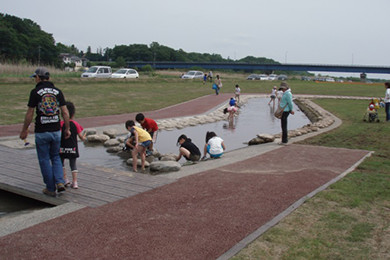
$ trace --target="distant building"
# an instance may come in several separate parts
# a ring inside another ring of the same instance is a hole
[[[75,64],[74,70],[78,70],[83,67],[85,67],[88,60],[84,58],[81,58],[71,54],[67,53],[61,53],[60,56],[64,63],[67,64]]]

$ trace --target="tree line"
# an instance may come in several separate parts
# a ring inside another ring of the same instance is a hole
[[[251,56],[238,60],[225,59],[219,54],[214,54],[190,52],[186,52],[182,49],[176,50],[153,41],[150,45],[142,44],[119,45],[112,48],[98,49],[94,54],[89,46],[85,53],[73,45],[69,46],[61,43],[56,43],[52,35],[43,31],[39,25],[30,19],[22,19],[15,16],[0,13],[0,60],[4,62],[28,62],[34,64],[45,64],[60,67],[64,66],[60,57],[60,53],[68,53],[81,58],[85,58],[92,62],[114,62],[123,67],[127,61],[138,61],[193,62],[234,62],[257,63],[266,63],[270,64],[279,63],[273,60],[261,57],[259,58]]]

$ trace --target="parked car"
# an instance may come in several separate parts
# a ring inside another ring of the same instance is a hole
[[[122,68],[114,72],[111,76],[113,78],[125,78],[123,79],[130,78],[139,78],[139,75],[137,71],[133,69]]]
[[[271,74],[268,76],[268,80],[276,80],[278,76],[275,74]]]
[[[260,80],[269,80],[269,77],[268,76],[264,74],[260,74],[259,77]]]
[[[289,78],[285,75],[279,75],[277,79],[279,80],[283,80],[281,81],[286,80]]]
[[[201,71],[188,71],[188,72],[184,74],[181,78],[184,79],[203,79],[204,73]]]
[[[250,74],[247,78],[247,80],[260,80],[260,78],[258,74]]]
[[[327,82],[335,82],[335,79],[331,77],[328,77],[324,80]]]
[[[107,66],[92,66],[85,72],[81,74],[81,77],[84,78],[110,78],[112,73],[111,67]]]

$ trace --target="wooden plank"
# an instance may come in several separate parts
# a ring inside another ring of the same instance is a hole
[[[58,195],[57,198],[52,198],[42,194],[42,190],[45,186],[41,174],[36,154],[28,153],[24,150],[11,149],[0,145],[0,188],[5,188],[19,194],[23,194],[27,196],[47,202],[48,200],[57,205],[68,201],[91,207],[99,206],[138,194],[163,185],[174,182],[173,180],[159,176],[153,176],[139,173],[127,172],[122,170],[99,167],[83,163],[79,164],[79,189],[73,189],[69,188],[64,192]],[[71,177],[70,169],[68,176]]]

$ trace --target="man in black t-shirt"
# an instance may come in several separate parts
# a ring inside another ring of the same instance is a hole
[[[64,94],[49,81],[50,75],[46,68],[40,66],[31,77],[35,77],[36,87],[31,90],[24,122],[20,137],[23,141],[27,138],[29,126],[33,119],[34,113],[36,109],[35,128],[35,138],[37,154],[42,176],[46,186],[42,193],[51,196],[56,196],[56,188],[58,192],[65,191],[63,173],[61,161],[59,155],[61,135],[60,126],[60,111],[65,123],[65,137],[69,138],[70,134],[69,125],[69,114],[65,102]]]

